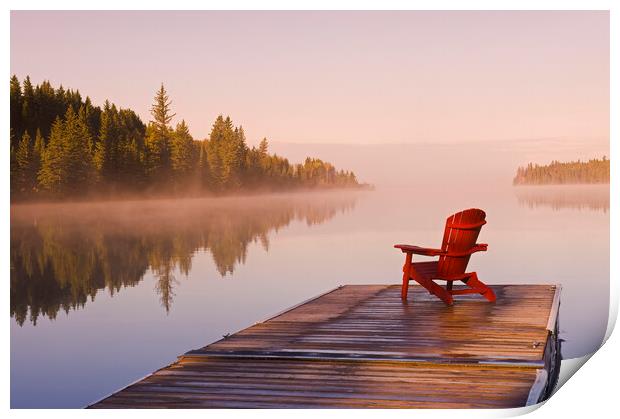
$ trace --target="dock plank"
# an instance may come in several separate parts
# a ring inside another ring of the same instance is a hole
[[[418,286],[411,286],[407,304],[400,301],[400,286],[384,285],[347,285],[302,304],[214,343],[180,356],[177,362],[90,406],[94,408],[390,408],[496,408],[517,407],[537,402],[547,390],[547,378],[555,373],[546,370],[557,364],[546,358],[559,352],[549,350],[558,339],[548,327],[552,322],[557,328],[558,289],[551,285],[513,285],[493,286],[498,301],[493,304],[476,295],[457,297],[455,305],[448,307]]]
[[[121,407],[134,407],[135,402],[154,407],[177,407],[190,408],[247,407],[334,407],[364,408],[369,407],[396,408],[426,407],[443,408],[462,408],[515,407],[524,405],[536,376],[536,370],[531,368],[458,367],[433,364],[425,367],[403,363],[386,364],[379,362],[300,360],[214,358],[202,363],[180,362],[163,371],[157,373],[96,405],[98,408]]]
[[[346,353],[354,356],[378,354],[382,356],[428,358],[541,361],[548,332],[546,327],[556,288],[547,285],[509,286],[494,286],[498,302],[491,304],[481,297],[474,295],[459,297],[453,306],[447,307],[421,287],[411,286],[408,304],[401,304],[399,286],[384,286],[368,289],[364,286],[348,285],[296,309],[244,330],[228,338],[191,352],[195,354],[222,353],[256,349],[262,352],[277,351],[290,353]]]

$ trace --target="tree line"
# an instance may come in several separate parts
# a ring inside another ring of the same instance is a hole
[[[525,167],[519,167],[513,181],[513,185],[531,185],[554,184],[583,184],[610,183],[610,162],[604,155],[601,159],[592,159],[586,162],[579,161],[565,162],[553,161],[547,165],[541,165],[530,163]]]
[[[84,100],[78,90],[55,88],[47,81],[35,86],[27,76],[22,84],[14,74],[10,80],[10,113],[11,199],[46,199],[138,193],[153,193],[161,195],[198,195],[260,190],[286,190],[300,188],[360,187],[354,172],[338,170],[331,164],[316,158],[307,158],[302,164],[292,164],[285,158],[269,152],[267,139],[263,138],[258,147],[248,147],[243,126],[235,126],[230,117],[218,116],[213,124],[209,137],[203,140],[195,140],[190,133],[187,123],[183,120],[173,127],[171,122],[175,115],[163,83],[157,91],[150,111],[152,119],[146,125],[133,110],[120,108],[106,100],[102,108],[93,105],[87,96]]]

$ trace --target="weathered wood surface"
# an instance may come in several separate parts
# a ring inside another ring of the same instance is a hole
[[[371,407],[392,408],[490,408],[525,406],[530,389],[536,378],[536,368],[501,368],[485,366],[462,367],[446,365],[411,365],[407,362],[355,361],[335,361],[284,359],[221,358],[217,357],[196,362],[186,359],[157,372],[140,382],[97,404],[97,408],[152,408],[156,407],[203,408],[363,408]]]
[[[205,347],[179,357],[179,361],[116,393],[91,406],[97,408],[204,408],[208,407],[275,408],[343,407],[428,408],[517,407],[537,402],[549,391],[548,379],[558,372],[545,369],[560,367],[547,358],[560,354],[554,348],[559,339],[548,328],[549,323],[557,324],[558,290],[550,285],[515,285],[493,286],[498,301],[492,304],[477,295],[459,296],[453,306],[447,306],[416,285],[410,288],[410,301],[405,305],[400,299],[400,286],[375,285],[369,286],[345,286]]]
[[[197,354],[249,351],[322,354],[346,354],[352,356],[366,356],[421,358],[443,358],[451,360],[514,361],[525,362],[542,360],[548,332],[547,324],[555,291],[555,286],[543,285],[513,286],[494,286],[498,301],[492,304],[478,295],[459,296],[454,306],[446,307],[421,287],[412,285],[408,304],[404,304],[399,298],[399,286],[346,286],[286,313],[246,329],[227,338],[190,353]]]

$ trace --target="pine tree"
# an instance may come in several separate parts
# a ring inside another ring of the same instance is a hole
[[[156,92],[155,101],[151,108],[151,114],[154,119],[153,121],[156,125],[162,132],[162,135],[167,133],[163,128],[167,128],[172,119],[176,114],[172,113],[170,107],[172,103],[169,98],[162,82],[160,89]]]
[[[13,198],[13,194],[17,193],[17,174],[18,170],[16,154],[17,145],[15,143],[14,136],[15,138],[14,132],[12,126],[10,129],[10,181],[11,199]]]
[[[33,86],[30,80],[29,76],[27,76],[24,81],[23,84],[22,109],[21,116],[24,123],[23,130],[31,129],[31,126],[33,122],[34,92]]]
[[[18,135],[22,132],[22,95],[21,86],[19,81],[17,77],[13,75],[10,80],[10,127],[14,130],[13,134]],[[12,145],[17,146],[17,144],[11,143]]]
[[[89,188],[94,179],[95,172],[92,157],[92,140],[86,118],[87,112],[81,111],[77,117],[70,106],[65,117],[65,125],[64,130],[69,171],[68,172],[67,189],[70,194],[76,193]]]
[[[143,188],[146,180],[145,175],[145,126],[137,115],[132,111],[128,109],[120,109],[117,113],[115,105],[112,105],[112,110],[116,123],[116,127],[118,131],[116,162],[118,183],[122,183],[124,187],[128,189]]]
[[[232,121],[229,116],[224,119],[221,115],[215,120],[208,144],[208,153],[209,164],[215,185],[219,189],[231,190],[238,189],[242,184],[245,159],[245,154],[247,151],[247,147],[245,143],[245,135],[242,127],[234,128]]]
[[[151,108],[151,113],[153,120],[151,121],[152,127],[148,141],[150,154],[156,154],[151,158],[156,167],[151,168],[151,172],[160,180],[164,178],[170,169],[170,141],[171,133],[169,127],[169,123],[176,114],[171,112],[171,102],[162,83],[154,98],[154,103]]]
[[[199,141],[199,157],[198,166],[201,189],[208,190],[212,189],[212,181],[210,168],[208,158],[208,153],[207,149],[208,145],[208,140]]]
[[[31,172],[33,188],[36,192],[38,189],[38,182],[37,177],[40,170],[41,169],[43,154],[45,150],[45,141],[41,133],[40,129],[37,129],[33,148],[32,157],[32,161]]]
[[[261,156],[263,158],[268,156],[268,142],[267,138],[263,138],[260,143],[259,145],[259,149],[258,149]]]
[[[22,194],[30,192],[33,186],[31,181],[32,175],[31,171],[32,155],[32,149],[31,138],[27,131],[25,131],[19,143],[15,156],[16,160],[17,172],[16,171],[17,181],[16,185],[17,187],[18,193]]]
[[[52,126],[48,144],[43,154],[41,168],[38,174],[38,180],[42,189],[50,193],[54,194],[62,192],[62,183],[66,176],[67,171],[63,137],[63,121],[58,117]]]
[[[225,133],[226,127],[224,119],[222,115],[219,115],[214,122],[209,138],[206,144],[206,155],[210,173],[211,189],[216,191],[221,189],[224,183],[223,164],[221,157],[221,151],[222,145],[225,140]]]
[[[224,121],[222,141],[220,143],[219,152],[222,165],[221,176],[222,186],[226,189],[231,189],[237,186],[236,171],[237,162],[236,141],[237,134],[231,119],[228,115]]]
[[[49,143],[43,155],[42,166],[39,175],[39,182],[45,190],[62,196],[72,195],[88,190],[94,178],[94,167],[90,150],[91,140],[89,130],[85,122],[76,115],[71,106],[66,113],[64,121],[57,119],[52,128]]]
[[[99,179],[105,183],[110,183],[114,181],[117,174],[116,165],[118,160],[117,145],[117,134],[115,124],[115,110],[106,99],[103,112],[101,114],[100,126],[94,154],[94,163]]]
[[[224,160],[228,168],[228,180],[227,185],[229,189],[237,189],[244,185],[246,168],[245,164],[245,160],[247,152],[246,137],[242,126],[234,129],[232,135],[228,141],[225,153]]]
[[[260,161],[261,159],[261,154],[258,148],[253,147],[247,151],[245,158],[245,177],[244,186],[251,188],[254,188],[261,185],[262,179],[262,170]]]
[[[271,164],[271,158],[268,153],[268,147],[269,147],[267,138],[264,137],[261,141],[258,148],[259,156],[259,164],[261,176],[260,182],[267,182],[270,176]]]
[[[76,108],[80,109],[83,113],[81,117],[87,126],[90,134],[91,138],[96,138],[99,132],[100,128],[101,112],[100,108],[93,106],[90,98],[87,96],[83,104],[82,105],[77,105]],[[76,91],[77,99],[78,104],[82,103],[81,102],[81,96],[79,95],[79,91]],[[92,145],[93,149],[92,151],[94,152],[94,142]]]
[[[93,110],[92,106],[89,101],[79,107],[78,115],[77,116],[81,127],[85,129],[84,135],[85,134],[88,142],[87,142],[86,146],[88,150],[91,155],[95,152],[95,143],[93,140],[94,135],[89,124],[89,120],[92,119],[92,114]]]
[[[176,129],[172,137],[171,150],[171,163],[175,181],[178,184],[185,182],[189,179],[192,172],[195,167],[195,158],[194,141],[184,120],[182,120],[181,123],[177,124]]]
[[[161,141],[161,136],[155,124],[150,122],[146,128],[145,141],[145,157],[144,161],[146,174],[150,183],[154,183],[161,182],[164,178],[165,166],[163,157],[164,153],[164,147]]]

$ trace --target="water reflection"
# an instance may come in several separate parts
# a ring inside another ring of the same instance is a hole
[[[178,355],[220,339],[224,334],[236,331],[341,284],[398,284],[401,278],[402,254],[391,246],[400,242],[432,246],[440,242],[446,216],[462,208],[477,207],[486,210],[488,223],[482,231],[481,241],[489,244],[489,251],[469,263],[490,284],[562,284],[560,315],[563,357],[581,357],[598,349],[604,337],[609,313],[609,210],[595,209],[597,205],[584,205],[580,211],[571,207],[531,206],[519,203],[511,184],[502,187],[487,186],[440,188],[378,188],[374,191],[293,196],[266,195],[259,199],[157,201],[133,204],[13,207],[11,241],[11,407],[82,407],[174,361]],[[168,315],[158,300],[174,305]],[[582,196],[597,196],[584,191],[592,186],[580,188]]]
[[[520,205],[535,209],[539,207],[550,207],[556,211],[564,209],[591,210],[600,211],[606,213],[609,211],[610,202],[609,191],[609,185],[571,185],[563,186],[555,185],[553,186],[519,186],[514,188],[515,194]]]
[[[249,243],[258,242],[268,251],[270,233],[297,221],[312,225],[325,222],[340,212],[347,212],[356,205],[355,195],[327,193],[307,195],[277,195],[267,200],[250,198],[203,199],[178,201],[157,201],[92,204],[13,206],[11,210],[11,315],[21,327],[28,318],[35,325],[40,315],[54,319],[60,310],[68,312],[94,300],[99,289],[106,289],[112,296],[124,287],[137,285],[149,269],[157,278],[155,290],[165,311],[169,311],[174,298],[174,287],[178,280],[173,273],[177,270],[186,276],[191,269],[192,257],[196,251],[209,251],[221,277],[232,274],[236,265],[245,261]]]

